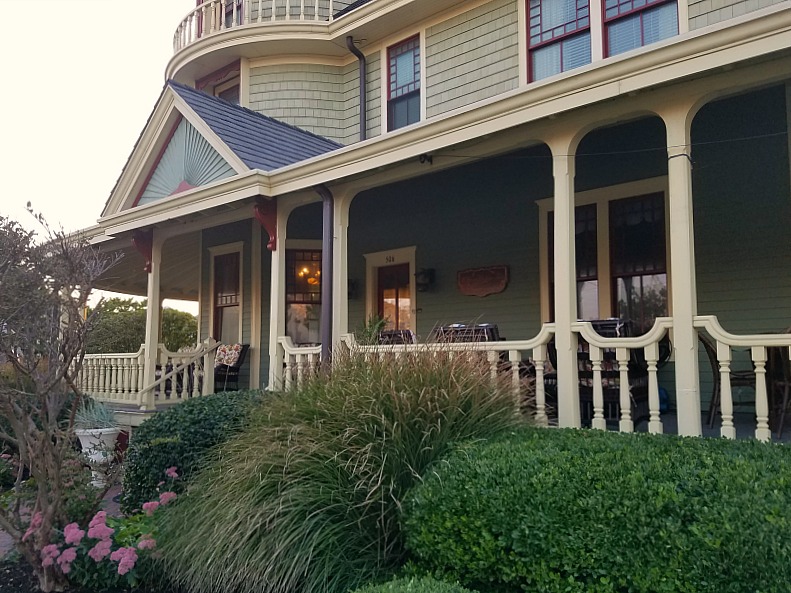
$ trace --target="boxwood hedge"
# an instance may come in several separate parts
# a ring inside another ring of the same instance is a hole
[[[464,446],[437,466],[423,484],[416,487],[406,501],[404,522],[408,546],[421,570],[483,591],[634,593],[777,593],[790,591],[791,567],[791,451],[786,445],[655,435],[629,435],[596,431],[528,429],[494,442]]]
[[[357,589],[352,593],[473,593],[469,590],[458,584],[450,583],[429,577],[407,577],[405,578],[398,578],[382,584],[375,585],[371,585]]]
[[[158,413],[134,430],[124,465],[123,488],[121,507],[124,512],[130,512],[141,508],[143,503],[158,497],[158,485],[166,479],[165,472],[167,468],[175,466],[181,478],[175,483],[167,485],[178,492],[181,486],[199,467],[208,451],[226,440],[241,429],[252,406],[261,400],[263,394],[258,390],[226,392],[191,399]]]

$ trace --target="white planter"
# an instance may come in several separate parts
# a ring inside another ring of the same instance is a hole
[[[75,434],[79,438],[82,448],[83,453],[89,458],[92,464],[98,465],[106,463],[111,459],[115,451],[115,446],[117,438],[120,433],[120,428],[91,429],[75,429]],[[93,479],[92,484],[96,487],[101,487],[105,484],[99,472],[93,471]]]

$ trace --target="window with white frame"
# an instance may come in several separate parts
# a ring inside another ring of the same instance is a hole
[[[597,199],[591,203],[578,205],[575,209],[575,251],[578,318],[585,320],[612,317],[630,319],[637,335],[650,330],[656,317],[668,315],[668,283],[666,241],[665,194],[661,191],[628,197]],[[553,212],[547,212],[546,220],[549,320],[554,319],[554,251]]]
[[[677,34],[679,29],[677,4],[675,0],[669,2],[665,0],[604,0],[605,52],[606,56],[611,56],[666,39]]]
[[[590,63],[591,59],[590,13],[589,0],[528,0],[529,36],[529,64],[531,80],[538,80]]]
[[[421,109],[420,104],[420,36],[416,36],[388,48],[388,132],[419,121]]]

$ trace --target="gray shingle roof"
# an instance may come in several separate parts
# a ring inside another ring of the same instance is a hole
[[[341,148],[343,145],[331,140],[204,93],[171,80],[167,84],[175,91],[228,147],[250,168],[269,171]]]

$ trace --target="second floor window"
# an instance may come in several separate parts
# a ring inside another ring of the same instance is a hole
[[[589,0],[529,0],[529,32],[530,80],[538,80],[587,64],[591,62],[591,48],[589,6]]]
[[[610,56],[618,54],[672,37],[678,33],[678,13],[676,1],[668,2],[661,0],[605,0],[604,12],[606,43],[606,55]]]
[[[420,121],[420,38],[416,36],[389,48],[388,53],[388,131],[394,130]]]

